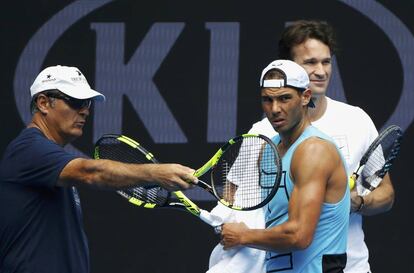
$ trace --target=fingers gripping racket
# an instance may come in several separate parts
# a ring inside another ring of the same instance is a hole
[[[375,190],[391,167],[400,150],[400,146],[403,134],[401,128],[395,125],[391,125],[382,131],[370,146],[360,161],[359,166],[351,177],[351,189],[355,186],[357,181],[362,187],[358,191],[359,195],[364,196]]]
[[[211,194],[224,205],[230,208],[238,210],[251,210],[262,207],[270,201],[275,194],[279,186],[281,177],[281,161],[274,143],[266,137],[260,135],[246,134],[229,140],[224,146],[220,148],[210,160],[194,173],[195,177],[200,177],[211,170],[211,183],[208,184],[200,180],[197,185]],[[156,186],[148,187],[139,186],[134,188],[119,190],[119,194],[135,205],[147,208],[167,207],[172,208],[184,209],[213,226],[221,225],[221,220],[217,219],[200,208],[180,191],[173,191],[174,199],[168,191]],[[137,142],[132,139],[122,135],[107,134],[100,138],[95,145],[95,159],[109,159],[127,163],[159,163],[155,157]]]

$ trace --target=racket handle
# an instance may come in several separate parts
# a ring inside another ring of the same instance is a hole
[[[372,176],[367,178],[368,181],[364,181],[362,184],[363,188],[362,193],[359,195],[364,196],[365,196],[372,192],[372,191],[376,189],[381,182],[383,178],[374,175]]]

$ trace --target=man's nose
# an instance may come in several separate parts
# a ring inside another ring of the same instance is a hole
[[[273,100],[272,105],[272,113],[276,113],[280,112],[280,106],[277,100]]]
[[[314,73],[317,77],[321,78],[325,76],[326,72],[324,67],[322,63],[317,63],[319,64],[315,65]]]

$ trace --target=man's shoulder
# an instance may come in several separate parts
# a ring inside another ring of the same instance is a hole
[[[350,121],[351,122],[356,123],[360,123],[371,122],[372,120],[370,116],[361,108],[359,106],[355,106],[350,104],[335,100],[332,99],[327,97],[328,101],[328,105],[329,109],[326,114],[329,115],[334,115],[336,120],[342,120],[342,122]]]
[[[332,138],[314,126],[308,126],[301,135],[296,141],[294,145],[298,148],[295,149],[301,148],[300,149],[305,151],[308,150],[308,151],[314,149],[325,149],[332,144],[335,145]]]
[[[20,149],[27,146],[33,146],[35,147],[41,143],[39,142],[50,142],[44,135],[41,131],[36,128],[24,128],[19,134],[16,138],[12,140],[8,146],[8,148],[12,150],[15,149]]]
[[[332,138],[328,135],[318,128],[314,126],[309,126],[306,130],[310,132],[308,133],[310,137],[315,137],[326,140],[331,140]]]
[[[366,114],[364,110],[361,108],[357,106],[353,105],[347,103],[332,99],[328,97],[327,96],[328,104],[329,106],[335,108],[333,109],[340,110],[349,112],[360,113],[358,114],[364,113]]]
[[[15,183],[27,185],[48,186],[55,186],[55,182],[60,172],[67,163],[77,157],[69,153],[61,146],[50,140],[39,130],[35,128],[27,128],[22,131],[9,145],[6,150],[0,163],[0,179],[11,183]]]
[[[300,137],[302,139],[298,143],[297,150],[301,151],[300,153],[306,154],[313,158],[318,158],[318,154],[328,154],[337,151],[337,146],[333,138],[314,126],[309,126]]]
[[[336,146],[334,142],[329,139],[322,138],[318,135],[314,135],[308,137],[300,143],[295,150],[292,156],[292,164],[296,164],[298,166],[305,166],[314,168],[322,166],[335,166],[330,163],[336,162],[339,157],[338,151]]]
[[[15,142],[22,141],[28,139],[44,139],[46,138],[42,132],[38,129],[33,127],[27,127],[26,129],[25,127],[13,141]]]
[[[22,159],[29,156],[42,155],[50,154],[52,152],[62,152],[66,153],[63,147],[52,141],[47,138],[39,129],[35,128],[24,128],[20,133],[15,139],[11,141],[7,147],[3,156],[3,159],[21,158]]]
[[[319,143],[324,143],[329,142],[334,143],[333,138],[318,128],[312,125],[308,127],[307,127],[300,137],[298,142],[305,142],[310,143],[308,142]]]

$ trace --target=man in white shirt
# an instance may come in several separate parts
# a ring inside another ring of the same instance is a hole
[[[303,67],[309,75],[313,101],[316,107],[309,109],[308,114],[313,125],[334,139],[342,153],[348,165],[348,175],[355,171],[362,156],[378,133],[370,117],[360,108],[333,100],[326,96],[326,92],[332,72],[332,56],[336,46],[332,27],[325,22],[300,20],[289,25],[284,31],[279,42],[279,59],[291,59]],[[375,215],[390,210],[394,200],[394,190],[388,173],[377,189],[371,193],[362,197],[357,193],[362,191],[359,182],[351,193],[351,209],[348,238],[346,273],[364,273],[371,272],[368,260],[368,249],[364,241],[364,233],[362,227],[362,215]],[[250,133],[260,133],[272,138],[276,133],[266,117],[252,126]],[[233,221],[251,223],[253,219],[259,217],[263,212],[259,210],[248,214],[241,214],[237,212],[231,212],[231,216],[222,214],[227,222],[228,219]],[[209,262],[211,267],[217,259],[219,245],[213,252]],[[254,253],[257,260],[264,259],[264,253]],[[252,223],[251,228],[260,228],[261,223]]]

